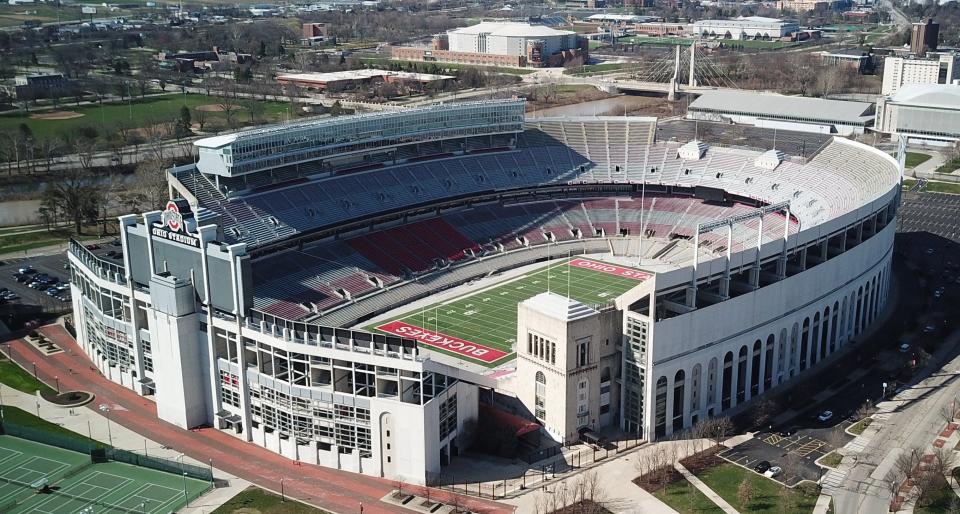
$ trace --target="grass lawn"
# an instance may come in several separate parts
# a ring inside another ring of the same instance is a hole
[[[73,234],[72,230],[58,229],[53,231],[39,230],[41,231],[5,235],[0,232],[0,254],[7,253],[18,252],[67,242]],[[73,236],[78,240],[82,240],[98,239],[100,236],[92,235]]]
[[[799,487],[786,493],[782,491],[784,487],[776,482],[749,471],[730,463],[726,463],[708,470],[698,476],[701,480],[740,512],[777,514],[781,512],[799,513],[812,512],[818,497],[817,493],[807,494]],[[747,480],[752,484],[753,496],[749,503],[743,506],[738,499],[738,488],[743,480]]]
[[[938,173],[943,173],[948,174],[960,168],[960,157],[956,157],[946,162],[935,170]],[[909,153],[908,156],[909,159]]]
[[[671,484],[653,494],[655,497],[666,504],[673,509],[680,513],[703,514],[722,514],[723,510],[702,493],[685,479]]]
[[[818,462],[822,465],[831,468],[835,468],[839,465],[842,460],[842,455],[834,451],[822,457]]]
[[[858,435],[862,434],[867,427],[872,423],[872,418],[868,417],[862,419],[853,425],[849,427],[848,431],[853,434]]]
[[[937,192],[955,194],[960,194],[960,183],[953,183],[941,182],[927,181],[923,189],[926,192]],[[917,181],[914,179],[908,179],[904,178],[904,187],[908,188],[913,186]]]
[[[639,284],[647,275],[618,267],[626,274],[641,274],[636,277],[622,276],[571,265],[568,262],[584,262],[589,265],[594,262],[587,259],[576,259],[570,261],[554,262],[540,270],[534,271],[479,292],[472,293],[407,313],[392,320],[425,329],[435,335],[458,338],[469,343],[507,353],[495,361],[487,362],[447,350],[445,346],[428,344],[420,339],[421,344],[432,350],[471,360],[487,366],[494,366],[513,358],[513,348],[516,332],[517,304],[549,289],[565,296],[568,290],[571,298],[589,306],[608,303]],[[366,326],[366,330],[376,330],[382,333],[389,333],[377,328],[386,326],[387,321]],[[393,335],[405,335],[394,331]]]
[[[212,514],[328,514],[327,512],[290,499],[282,502],[280,496],[255,487],[250,487],[235,496],[212,512]]]
[[[24,116],[18,111],[0,116],[0,131],[9,130],[17,130],[20,124],[26,124],[36,137],[45,137],[78,130],[83,127],[92,127],[102,134],[119,123],[125,123],[132,127],[142,127],[155,122],[166,122],[175,118],[184,104],[192,110],[192,120],[197,123],[198,114],[194,109],[199,106],[222,103],[224,99],[197,94],[171,94],[133,100],[129,105],[125,103],[82,106],[78,107],[68,102],[61,103],[61,110],[75,112],[84,116],[69,119],[55,120],[30,118],[31,112]],[[262,102],[258,100],[240,99],[241,106],[250,102],[258,102],[264,105],[262,117],[267,121],[279,121],[289,109],[289,105],[282,102]],[[220,112],[204,112],[208,124],[225,125],[225,115]],[[234,118],[237,125],[250,124],[250,115],[246,109],[234,110]]]
[[[905,162],[905,168],[913,168],[925,162],[931,158],[931,156],[927,154],[920,153],[914,152],[907,152]]]
[[[947,481],[943,480],[941,484],[930,494],[929,498],[925,501],[926,505],[917,504],[913,512],[916,514],[942,514],[950,511],[951,502],[958,497]]]
[[[53,393],[53,389],[35,379],[31,373],[25,370],[15,363],[7,359],[5,355],[0,354],[0,382],[14,389],[28,393],[33,393],[38,390],[42,392]]]

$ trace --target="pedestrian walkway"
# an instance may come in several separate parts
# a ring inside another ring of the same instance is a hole
[[[737,510],[734,508],[715,492],[694,475],[684,466],[677,461],[674,465],[675,469],[683,475],[685,479],[717,505],[727,514],[739,514]]]

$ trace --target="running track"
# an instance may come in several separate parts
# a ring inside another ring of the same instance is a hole
[[[50,325],[39,329],[43,334],[66,351],[46,357],[24,340],[15,340],[9,344],[10,356],[25,369],[32,371],[32,363],[36,363],[37,377],[50,385],[58,376],[61,389],[90,391],[98,398],[86,406],[92,409],[104,402],[116,404],[110,415],[110,419],[145,437],[181,452],[201,462],[212,462],[215,467],[268,490],[279,491],[281,477],[286,495],[312,505],[342,514],[359,512],[361,501],[364,514],[380,514],[411,511],[379,501],[396,487],[392,481],[311,465],[296,465],[291,460],[212,428],[185,430],[157,419],[155,404],[132,391],[107,380],[92,364],[68,332],[61,325]],[[460,495],[461,505],[475,512],[485,514],[507,514],[513,512],[513,506]],[[446,502],[453,493],[432,489],[431,498]]]

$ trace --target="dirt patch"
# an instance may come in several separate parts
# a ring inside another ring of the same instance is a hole
[[[41,393],[41,396],[47,401],[62,407],[78,407],[86,404],[94,399],[94,395],[91,393],[83,391],[70,391],[59,394],[51,393]]]
[[[86,115],[72,111],[53,111],[53,112],[30,114],[30,119],[49,120],[62,120],[78,118]]]
[[[205,105],[196,106],[195,110],[199,111],[208,112],[223,112],[229,110],[236,110],[244,108],[240,105],[234,104],[207,104]]]
[[[725,448],[723,446],[717,445],[700,452],[694,454],[679,461],[686,468],[695,475],[699,474],[703,471],[719,465],[725,462],[721,457],[716,455]]]
[[[633,479],[633,483],[650,493],[654,493],[670,484],[684,479],[682,474],[673,468],[672,464],[668,464]]]

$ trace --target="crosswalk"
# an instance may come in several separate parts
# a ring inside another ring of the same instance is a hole
[[[841,487],[848,473],[844,470],[835,469],[831,469],[822,477],[821,482],[822,491],[827,494],[829,494]]]

